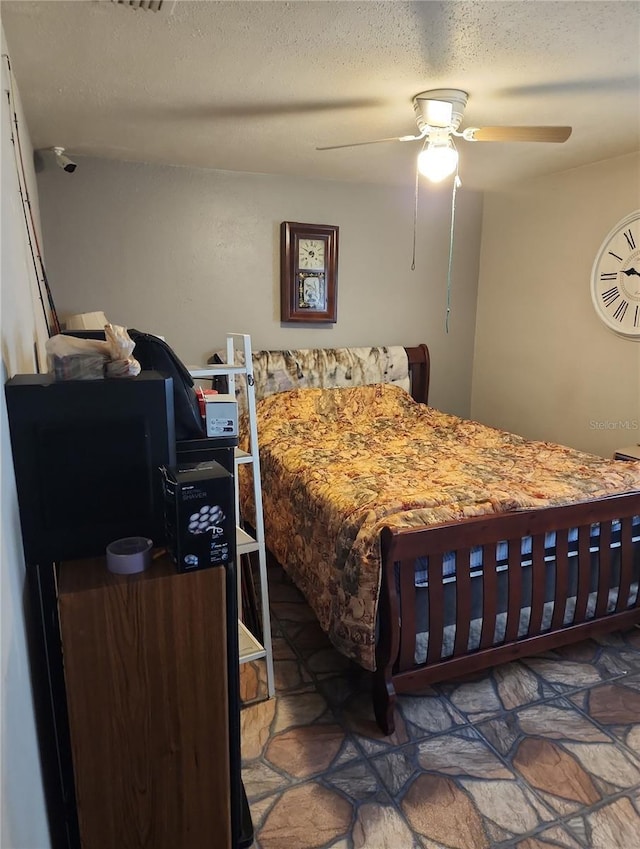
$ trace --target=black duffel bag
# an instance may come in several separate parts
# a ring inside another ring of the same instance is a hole
[[[206,438],[206,433],[193,380],[186,367],[167,343],[159,337],[133,329],[126,329],[135,346],[132,355],[139,363],[143,370],[154,370],[173,378],[174,396],[175,426],[176,440]]]

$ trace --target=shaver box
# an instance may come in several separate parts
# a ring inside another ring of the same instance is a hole
[[[178,572],[187,572],[214,566],[225,565],[235,557],[235,530],[233,476],[215,460],[162,468],[165,515],[165,527],[167,547],[176,565]]]

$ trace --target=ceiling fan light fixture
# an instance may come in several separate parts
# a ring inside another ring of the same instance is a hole
[[[417,125],[421,131],[426,126],[434,128],[450,128],[456,131],[461,122],[468,98],[467,92],[455,89],[436,89],[419,93],[413,98],[413,102]]]
[[[439,127],[444,128],[450,126],[452,119],[453,111],[452,104],[448,102],[435,100],[426,100],[423,106],[423,112],[427,125],[434,127]]]
[[[449,140],[443,143],[437,143],[429,142],[426,148],[419,153],[417,163],[418,171],[432,182],[440,182],[455,172],[458,164],[458,153]]]

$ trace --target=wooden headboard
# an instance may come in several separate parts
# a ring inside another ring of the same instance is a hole
[[[405,347],[408,357],[409,371],[411,383],[411,395],[416,401],[427,404],[428,402],[430,375],[430,357],[429,350],[426,344],[421,344],[414,347]]]

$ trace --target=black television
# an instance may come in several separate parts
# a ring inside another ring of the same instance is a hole
[[[153,371],[143,371],[137,377],[116,379],[55,381],[51,375],[17,375],[5,383],[5,391],[26,563],[33,564],[102,555],[108,543],[127,536],[148,536],[157,545],[164,544],[164,519],[161,466],[175,464],[176,453],[172,379]]]

